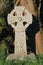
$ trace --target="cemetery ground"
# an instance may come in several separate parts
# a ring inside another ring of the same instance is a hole
[[[34,55],[34,57],[33,55],[34,59],[29,58],[31,57],[26,57],[23,59],[18,59],[10,60],[6,60],[7,55],[8,55],[6,51],[7,49],[6,45],[5,44],[1,44],[0,47],[0,65],[43,65],[43,54]]]

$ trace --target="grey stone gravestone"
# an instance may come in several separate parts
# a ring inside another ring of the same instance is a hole
[[[15,44],[15,51],[14,49],[15,53],[14,54],[10,54],[7,58],[8,59],[13,59],[22,57],[27,56],[27,52],[26,41],[26,36],[25,31],[27,27],[31,24],[32,24],[32,14],[28,12],[30,11],[27,11],[27,9],[24,9],[26,8],[22,6],[17,6],[8,14],[7,21],[8,19],[8,24],[12,26],[14,28],[15,32],[15,41],[14,46]]]

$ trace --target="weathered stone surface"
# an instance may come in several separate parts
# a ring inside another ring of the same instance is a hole
[[[14,46],[15,44],[15,51],[14,49],[15,53],[13,54],[8,56],[8,60],[9,59],[11,55],[12,58],[14,54],[14,58],[17,57],[15,58],[22,57],[23,57],[27,55],[26,40],[26,37],[25,32],[26,28],[31,24],[32,24],[32,14],[28,12],[25,8],[26,7],[20,6],[16,6],[18,7],[14,7],[16,8],[10,12],[12,13],[8,14],[8,19],[7,17],[8,23],[9,24],[14,28],[15,32],[15,41]],[[25,25],[24,26],[24,24],[25,24]]]
[[[27,57],[31,59],[29,60],[33,60],[31,61],[36,60],[36,57],[34,53],[30,53]]]
[[[18,56],[14,54],[10,54],[7,58],[6,60],[9,60],[7,59],[12,60],[16,60],[14,59],[23,60],[27,60],[31,62],[31,61],[34,62],[34,61],[37,62],[37,61],[36,57],[34,53],[30,53],[29,55],[25,56],[19,56],[21,55]]]

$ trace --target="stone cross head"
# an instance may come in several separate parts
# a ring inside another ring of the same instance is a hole
[[[26,11],[28,10],[24,8],[26,7],[21,6],[16,6],[15,9],[12,10],[10,14],[8,14],[8,19],[7,19],[9,24],[16,30],[14,31],[24,31],[31,23],[32,25],[32,14],[28,12],[30,11]]]

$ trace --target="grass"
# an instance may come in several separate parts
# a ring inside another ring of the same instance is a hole
[[[0,49],[0,65],[43,65],[43,54],[39,54],[35,56],[37,57],[33,60],[32,60],[27,57],[22,60],[18,59],[14,60],[10,61],[12,60],[7,60],[6,62],[6,55],[7,57],[6,53],[5,49],[6,51],[6,45],[2,44],[1,44]]]

